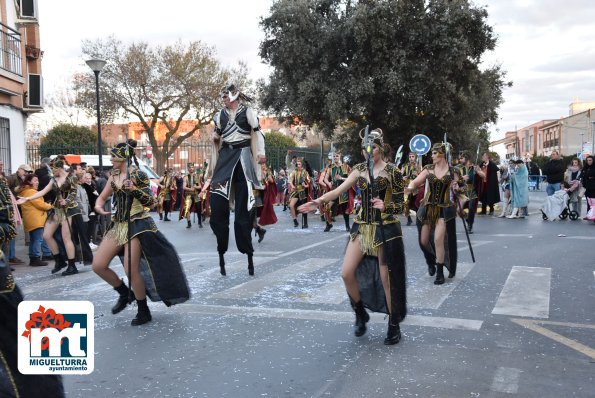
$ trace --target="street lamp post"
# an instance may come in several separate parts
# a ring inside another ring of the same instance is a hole
[[[97,118],[98,140],[99,171],[101,174],[103,171],[103,161],[102,157],[103,153],[102,144],[101,123],[100,114],[100,106],[99,83],[99,75],[106,63],[106,60],[96,59],[91,59],[86,61],[86,63],[93,71],[95,75],[96,91],[96,104]]]

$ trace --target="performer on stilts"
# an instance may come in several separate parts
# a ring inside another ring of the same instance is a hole
[[[458,192],[458,172],[449,166],[446,157],[448,143],[435,143],[432,148],[432,164],[425,166],[420,173],[405,189],[405,194],[408,195],[427,182],[425,193],[417,214],[420,247],[424,254],[428,268],[429,276],[437,275],[433,284],[440,285],[445,282],[443,268],[446,267],[449,271],[448,278],[452,278],[456,275],[457,257],[456,224],[456,202],[459,198],[452,197],[452,191]],[[429,241],[433,235],[433,242]]]
[[[329,232],[333,225],[334,218],[338,215],[343,215],[346,231],[350,232],[349,215],[353,212],[355,192],[352,188],[346,192],[341,193],[337,199],[331,202],[326,205],[328,210],[325,212],[326,222],[326,227],[324,232]],[[325,174],[325,185],[332,190],[336,189],[348,178],[351,169],[348,165],[343,163],[342,158],[342,153],[339,151],[335,151],[333,155],[333,163],[328,167],[328,171]]]
[[[421,168],[418,162],[416,153],[411,152],[408,156],[408,162],[401,168],[401,172],[405,180],[405,187],[418,176],[421,171]],[[415,198],[417,194],[417,190],[416,190],[410,194],[405,202],[405,207],[404,214],[407,218],[407,226],[412,225],[412,219],[410,213],[411,210],[417,211],[418,209],[415,203]]]
[[[187,228],[191,228],[191,218],[192,210],[199,214],[198,221],[200,229],[202,226],[202,217],[200,217],[200,202],[199,193],[202,187],[200,181],[200,176],[195,171],[194,163],[188,163],[188,174],[183,179],[183,201],[180,208],[179,215],[179,220],[186,219],[187,221]]]
[[[158,188],[159,190],[157,195],[158,199],[157,207],[157,211],[159,215],[159,219],[165,221],[172,221],[167,217],[174,207],[176,195],[176,185],[173,173],[173,169],[167,168],[165,171],[163,176],[158,180]],[[165,213],[165,217],[163,217],[163,212]]]
[[[255,202],[252,189],[262,189],[259,164],[266,163],[264,137],[260,129],[258,118],[253,108],[249,107],[246,103],[251,102],[250,98],[241,93],[234,85],[229,85],[222,90],[221,96],[225,107],[213,117],[215,122],[214,142],[219,148],[214,154],[218,155],[210,183],[211,189],[210,205],[211,209],[211,216],[210,225],[217,239],[217,249],[219,254],[220,274],[226,275],[224,255],[228,248],[230,204],[234,206],[234,229],[236,244],[239,252],[248,255],[248,275],[254,275],[253,254],[254,250],[251,239],[252,221],[250,212]]]
[[[315,210],[319,204],[337,199],[340,194],[347,191],[356,183],[362,193],[362,205],[353,222],[342,266],[342,277],[356,316],[354,331],[355,336],[362,336],[367,330],[366,324],[370,319],[365,307],[373,311],[389,314],[388,331],[383,344],[390,345],[398,343],[401,337],[399,323],[406,317],[406,295],[405,284],[406,280],[404,247],[398,214],[402,213],[403,203],[403,180],[400,171],[392,165],[385,162],[383,157],[389,152],[388,145],[384,144],[381,129],[376,129],[368,135],[366,127],[366,133],[362,139],[368,161],[355,166],[347,178],[339,187],[300,207],[300,212],[309,212]]]
[[[95,255],[92,267],[94,272],[114,288],[120,296],[111,311],[116,314],[122,311],[135,298],[139,309],[131,324],[133,326],[142,325],[152,320],[146,297],[154,301],[162,301],[167,306],[185,302],[190,294],[185,275],[176,251],[172,245],[158,229],[148,210],[155,202],[147,175],[138,169],[138,164],[133,151],[137,141],[130,140],[119,144],[111,150],[111,161],[113,165],[110,176],[104,189],[96,201],[95,210],[100,215],[110,216],[102,207],[113,193],[117,200],[117,207],[112,222]],[[115,255],[119,255],[130,283],[128,287],[109,266]],[[134,160],[136,167],[126,163]]]

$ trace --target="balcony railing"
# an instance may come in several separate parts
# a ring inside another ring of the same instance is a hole
[[[0,24],[0,68],[15,74],[22,76],[21,42],[21,36],[19,32],[1,23]]]

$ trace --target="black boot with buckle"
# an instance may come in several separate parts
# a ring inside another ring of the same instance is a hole
[[[147,304],[147,300],[146,298],[142,300],[137,299],[138,311],[136,316],[131,322],[131,326],[136,326],[144,324],[152,320],[151,314]]]

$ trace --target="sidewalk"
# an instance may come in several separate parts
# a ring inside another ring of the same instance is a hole
[[[29,258],[29,247],[25,240],[25,233],[22,226],[18,226],[17,229],[18,234],[16,238],[15,252],[15,256],[24,262],[24,264],[14,265],[16,264],[9,264],[14,269],[13,273],[18,284],[18,280],[22,275],[37,273],[46,273],[51,274],[51,270],[54,266],[54,261],[48,261],[48,266],[41,266],[33,267],[29,266],[30,259]],[[8,251],[5,255],[8,261]]]

